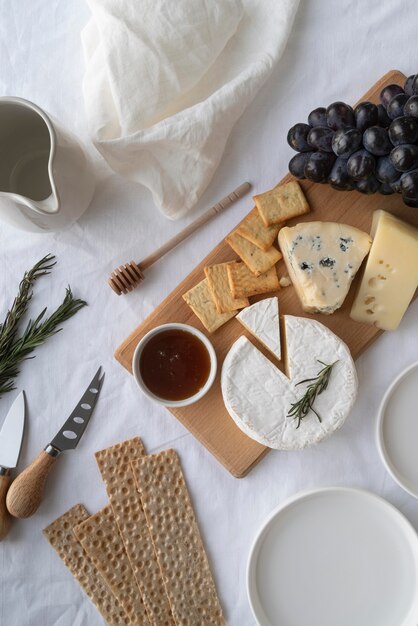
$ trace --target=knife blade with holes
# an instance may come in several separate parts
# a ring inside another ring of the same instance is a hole
[[[27,518],[35,513],[41,503],[47,477],[56,459],[63,451],[76,448],[84,432],[94,410],[103,383],[104,375],[99,368],[80,400],[66,421],[53,439],[30,465],[13,481],[7,493],[6,502],[7,509],[12,516],[19,518]]]

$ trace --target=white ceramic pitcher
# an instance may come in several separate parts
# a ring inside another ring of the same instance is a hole
[[[36,105],[24,99],[13,97],[0,97],[0,218],[17,228],[38,233],[58,230],[66,227],[78,219],[88,207],[93,195],[95,184],[93,169],[90,160],[77,139]]]

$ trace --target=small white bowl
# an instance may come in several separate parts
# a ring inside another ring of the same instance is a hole
[[[400,373],[391,384],[383,397],[378,414],[376,428],[377,447],[382,461],[386,469],[395,481],[408,493],[418,499],[418,462],[417,453],[418,421],[418,362],[415,362]]]
[[[138,385],[144,394],[161,405],[168,407],[183,407],[194,403],[201,399],[210,389],[214,381],[217,370],[217,359],[215,351],[212,344],[209,340],[203,333],[192,326],[180,323],[169,323],[158,326],[151,330],[141,339],[136,348],[133,356],[132,367],[134,377]],[[210,359],[210,369],[208,377],[203,387],[194,395],[182,400],[174,401],[167,400],[160,397],[151,392],[145,384],[142,378],[139,365],[141,353],[150,338],[163,331],[168,330],[173,330],[175,329],[186,331],[200,339],[208,351]]]

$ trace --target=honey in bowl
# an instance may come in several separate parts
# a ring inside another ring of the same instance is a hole
[[[139,368],[141,377],[145,385],[155,396],[168,401],[180,401],[192,397],[200,391],[207,381],[211,370],[211,362],[209,353],[205,345],[198,337],[187,331],[178,329],[167,329],[160,332],[151,337],[144,346],[139,358]]]

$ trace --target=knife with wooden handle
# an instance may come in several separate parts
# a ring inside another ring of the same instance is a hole
[[[34,514],[41,504],[46,481],[50,471],[57,458],[63,451],[76,448],[85,430],[93,412],[102,386],[104,377],[101,373],[100,367],[78,403],[55,437],[26,469],[14,480],[7,493],[6,502],[8,512],[13,516],[19,518],[27,518]]]
[[[0,432],[0,541],[4,539],[10,528],[11,518],[6,506],[6,497],[9,487],[11,479],[10,474],[10,470],[16,467],[19,459],[25,424],[25,398],[23,390],[14,401],[5,419]]]

